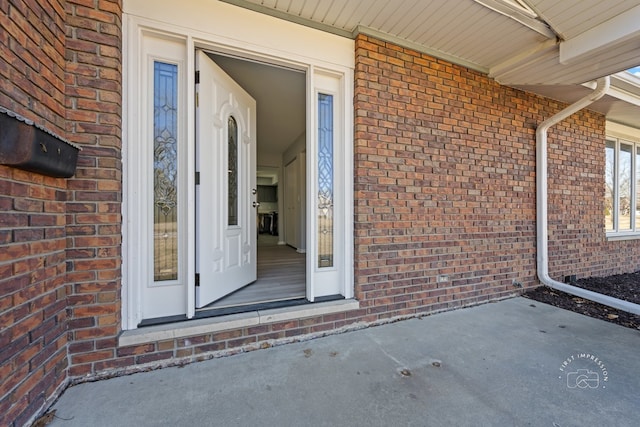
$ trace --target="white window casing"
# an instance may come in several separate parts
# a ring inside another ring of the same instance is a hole
[[[638,160],[640,156],[640,130],[612,122],[607,122],[606,129],[608,152],[610,158],[605,160],[612,163],[606,167],[611,169],[611,177],[605,177],[605,184],[613,187],[611,207],[606,205],[605,209],[610,209],[611,219],[610,217],[611,226],[607,226],[606,234],[608,240],[619,240],[640,239],[640,199],[638,198],[640,182],[639,175],[640,165]],[[621,195],[621,187],[628,187],[629,199],[623,202]],[[628,165],[620,151],[630,153]],[[627,174],[628,182],[621,178],[622,174]],[[628,211],[629,218],[622,214],[623,211]],[[606,183],[607,179],[612,182]]]

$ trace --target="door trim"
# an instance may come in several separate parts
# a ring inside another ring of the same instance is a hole
[[[140,163],[136,146],[140,139],[144,107],[149,95],[143,93],[143,65],[149,53],[144,50],[143,41],[147,38],[163,43],[175,43],[180,45],[180,58],[184,87],[184,123],[193,123],[195,119],[195,50],[200,48],[248,59],[305,71],[307,76],[308,130],[314,125],[313,100],[316,89],[315,73],[332,75],[339,78],[340,89],[343,94],[341,101],[341,134],[344,150],[336,170],[343,174],[344,192],[339,201],[345,207],[341,215],[344,222],[343,234],[344,264],[338,273],[344,298],[353,298],[353,109],[350,101],[353,97],[354,42],[316,30],[286,23],[257,13],[230,7],[220,2],[198,3],[198,8],[185,7],[184,3],[195,4],[195,0],[185,0],[179,5],[167,0],[162,0],[152,5],[142,0],[125,0],[123,19],[123,167],[123,245],[122,330],[135,329],[143,317],[140,284],[148,282],[148,267],[141,268],[141,257],[144,253],[144,239],[139,234],[139,227],[145,220],[135,213],[140,209],[141,198],[149,184],[139,173]],[[185,274],[182,284],[187,287],[184,313],[191,319],[195,314],[195,257],[193,245],[188,243],[181,261]],[[195,206],[195,163],[183,161],[184,206]],[[192,160],[195,155],[195,130],[193,126],[185,126],[185,157]],[[195,242],[195,219],[190,209],[185,226],[186,242]],[[307,210],[312,213],[316,202],[311,200],[311,187],[307,184]],[[307,262],[307,280],[313,282],[315,269]],[[311,227],[307,227],[307,247],[312,247]],[[241,28],[233,22],[251,22],[255,25]],[[307,150],[307,167],[311,169],[313,158]],[[313,138],[308,135],[307,148]],[[220,32],[211,33],[213,27]],[[199,10],[196,14],[187,11]]]

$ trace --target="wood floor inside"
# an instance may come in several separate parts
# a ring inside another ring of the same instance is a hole
[[[225,297],[202,308],[202,310],[206,310],[280,301],[284,301],[303,298],[306,296],[305,259],[305,254],[298,253],[294,248],[286,245],[278,245],[278,236],[273,236],[266,234],[260,234],[258,238],[257,261],[257,281],[252,283]]]

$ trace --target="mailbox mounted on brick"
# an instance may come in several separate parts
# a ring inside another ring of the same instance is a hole
[[[74,175],[76,168],[80,147],[67,141],[37,125],[33,122],[0,106],[0,164],[5,165],[54,177],[68,178]]]

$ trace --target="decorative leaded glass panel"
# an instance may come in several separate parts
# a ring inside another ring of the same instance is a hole
[[[334,175],[333,152],[333,95],[318,94],[318,209],[317,215],[318,225],[318,268],[333,267],[333,238],[334,190],[333,185]]]
[[[154,184],[153,216],[154,220],[154,281],[178,280],[178,226],[177,203],[177,128],[178,70],[177,65],[155,62],[154,67],[154,158],[153,162]]]
[[[230,116],[228,120],[228,225],[238,225],[238,142],[237,144],[238,134],[237,123],[234,117]]]

